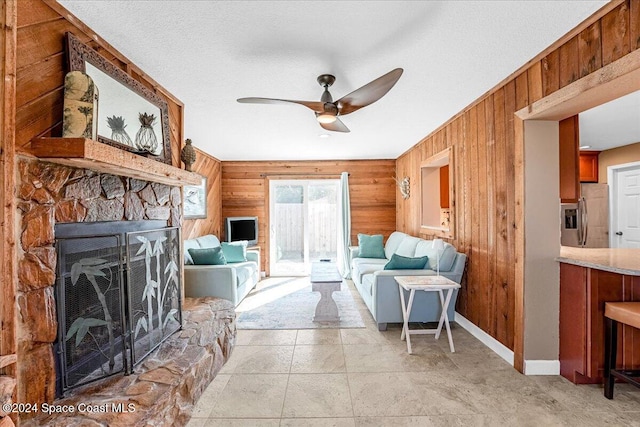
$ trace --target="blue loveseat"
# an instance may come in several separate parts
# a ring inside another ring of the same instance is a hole
[[[356,287],[378,326],[378,330],[386,330],[387,323],[403,323],[401,310],[399,288],[393,276],[424,275],[436,275],[436,253],[432,246],[432,241],[418,238],[395,230],[389,237],[384,247],[385,258],[365,258],[359,257],[359,246],[350,247],[350,254],[351,276]],[[441,313],[440,304],[437,292],[416,292],[410,318],[410,322],[438,322]],[[466,255],[458,252],[451,244],[445,243],[445,247],[439,258],[440,274],[458,283],[461,281],[466,261]],[[394,253],[409,258],[428,256],[428,261],[424,269],[412,270],[383,270],[385,266]],[[450,320],[454,320],[455,304],[459,291],[455,290],[447,312]],[[408,292],[404,295],[408,298]]]
[[[185,297],[199,297],[212,296],[227,299],[237,306],[242,300],[256,285],[260,279],[260,255],[258,251],[246,250],[246,257],[247,261],[230,263],[223,265],[193,265],[193,261],[189,253],[190,248],[197,249],[212,248],[220,246],[218,238],[213,235],[207,235],[184,241],[184,279]]]

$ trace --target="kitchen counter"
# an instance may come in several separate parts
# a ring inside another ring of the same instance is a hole
[[[629,301],[640,302],[640,249],[622,249],[561,247],[560,256],[556,259],[560,264],[560,306],[559,355],[561,375],[576,384],[588,383],[595,384],[602,384],[604,372],[604,359],[605,303],[612,301],[620,302]],[[622,369],[636,369],[640,364],[640,331],[625,325],[620,335],[622,341],[618,350]]]
[[[560,252],[560,256],[555,260],[559,262],[576,265],[625,275],[640,276],[640,249],[599,248],[579,248],[562,246]]]

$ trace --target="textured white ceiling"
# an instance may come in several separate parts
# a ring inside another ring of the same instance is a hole
[[[395,158],[599,9],[607,1],[243,1],[128,0],[58,0],[63,5],[185,103],[185,137],[192,138],[194,145],[222,160],[295,160]],[[404,68],[404,74],[394,88],[379,101],[341,119],[352,131],[348,134],[330,132],[330,138],[318,138],[324,132],[317,123],[312,111],[298,105],[253,105],[236,103],[237,97],[268,97],[318,101],[323,90],[316,82],[317,75],[330,72],[338,78],[330,90],[335,100],[398,66]]]

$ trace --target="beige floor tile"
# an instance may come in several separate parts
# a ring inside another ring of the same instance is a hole
[[[425,348],[418,346],[414,346],[412,355],[408,353],[406,347],[399,345],[361,344],[344,346],[345,357],[347,372],[420,372],[438,370],[458,370],[457,366],[438,348]]]
[[[430,418],[426,416],[421,416],[405,417],[400,416],[396,417],[357,417],[355,420],[356,427],[428,427],[432,426]]]
[[[238,346],[249,345],[275,345],[279,346],[286,345],[294,345],[296,342],[297,330],[237,330],[237,336],[236,343]]]
[[[578,412],[580,411],[593,412],[611,412],[640,411],[640,390],[628,384],[617,384],[614,388],[614,399],[611,400],[604,398],[602,386],[598,384],[588,385],[575,385],[563,377],[559,376],[531,376],[531,380],[536,382],[538,386],[550,396],[558,401],[570,411]],[[637,391],[634,396],[634,391]]]
[[[453,326],[456,353],[451,353],[444,333],[437,342],[431,335],[413,337],[414,354],[408,355],[405,342],[400,340],[401,324],[390,324],[387,331],[379,332],[367,309],[361,309],[366,327],[357,329],[327,329],[288,331],[238,331],[238,342],[229,361],[203,394],[195,409],[188,427],[223,426],[379,426],[536,426],[574,426],[578,427],[623,426],[640,427],[640,390],[627,384],[616,384],[614,400],[605,399],[600,385],[575,385],[560,376],[524,376],[460,326]]]
[[[291,373],[327,373],[346,372],[345,363],[345,359],[343,353],[342,345],[296,345],[293,356],[293,360],[291,366]]]
[[[403,371],[402,358],[397,350],[389,345],[376,343],[377,344],[356,344],[343,346],[347,372],[399,372]]]
[[[207,421],[207,419],[205,418],[194,418],[192,417],[187,424],[186,427],[204,427],[204,426]]]
[[[221,373],[229,374],[230,373],[288,373],[290,369],[294,346],[250,346],[237,346],[233,351],[232,355],[221,370]]]
[[[490,350],[486,351],[481,351],[477,350],[473,351],[466,350],[460,345],[461,349],[456,349],[456,353],[444,352],[457,367],[464,371],[472,373],[477,372],[504,370],[517,372],[511,365],[499,356]]]
[[[283,417],[291,418],[302,417],[352,417],[353,413],[346,374],[290,374],[283,410]]]
[[[205,423],[201,426],[197,427],[276,427],[280,426],[280,418],[266,419],[253,418],[243,419],[231,419],[227,418],[225,419],[211,419],[205,420]]]
[[[282,427],[355,427],[355,422],[354,418],[283,418],[280,425]]]
[[[347,373],[355,417],[372,416],[399,416],[424,415],[423,405],[419,395],[419,391],[410,380],[412,373],[394,372],[390,373]]]
[[[380,335],[378,331],[374,329],[364,328],[357,328],[352,329],[340,329],[341,337],[343,345],[364,344],[385,344],[385,339]]]
[[[564,426],[587,427],[617,426],[624,427],[640,427],[640,411],[632,412],[586,412],[580,411],[580,412],[561,414],[561,419],[565,422]]]
[[[231,376],[226,374],[218,374],[204,392],[198,401],[192,413],[192,418],[207,418],[209,415],[216,401],[224,389]]]
[[[634,426],[626,422],[631,419],[624,419],[619,418],[612,422],[615,419],[610,418],[606,421],[597,417],[585,417],[584,413],[566,412],[551,413],[542,411],[519,411],[515,413],[505,413],[485,414],[471,418],[467,416],[456,416],[452,415],[440,417],[432,417],[432,425],[446,427],[453,425],[478,425],[490,427],[501,425],[499,426],[537,427],[541,426],[558,427],[592,427],[615,426]]]
[[[503,412],[507,413],[530,412],[562,412],[567,411],[568,407],[554,397],[541,387],[533,378],[521,374],[514,370],[488,370],[481,372],[463,371],[461,376],[454,378],[457,384],[452,384],[450,379],[443,379],[439,387],[446,388],[457,387],[477,397],[476,401],[486,407],[488,412]]]
[[[458,372],[452,372],[445,370],[435,370],[428,372],[414,372],[409,377],[409,381],[417,394],[423,410],[422,415],[472,415],[485,413],[489,410],[496,411],[489,403],[494,402],[487,399],[480,389],[474,385],[470,385],[466,379],[460,377]]]
[[[299,330],[297,334],[296,345],[337,345],[341,344],[340,329],[307,329],[305,330]]]
[[[223,391],[215,403],[210,414],[210,418],[281,418],[282,410],[288,379],[288,374],[254,374],[244,375],[236,374],[231,376]]]

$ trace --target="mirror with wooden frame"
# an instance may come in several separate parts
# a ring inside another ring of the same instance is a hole
[[[452,148],[447,149],[427,159],[420,164],[421,226],[420,235],[450,238],[454,238],[454,223],[455,213],[453,173],[454,169]]]
[[[165,100],[120,69],[89,46],[83,43],[71,33],[66,33],[66,40],[68,71],[82,71],[91,77],[99,92],[97,122],[98,141],[129,151],[145,155],[171,165],[171,149],[169,125],[168,108]]]

